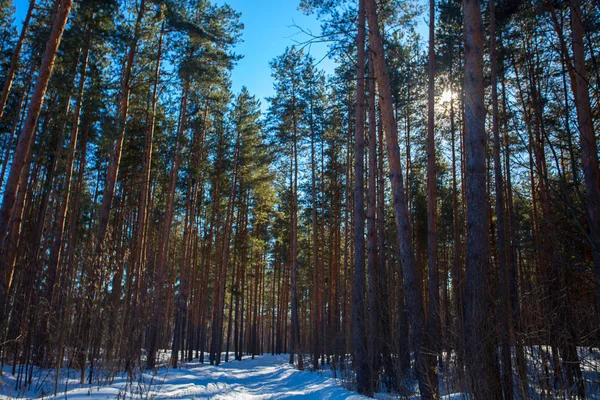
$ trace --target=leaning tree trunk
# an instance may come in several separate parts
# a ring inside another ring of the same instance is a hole
[[[73,0],[61,0],[57,9],[49,39],[47,43],[32,97],[28,107],[28,114],[22,131],[19,137],[7,183],[4,189],[2,204],[0,212],[0,324],[5,324],[5,313],[7,290],[6,278],[9,267],[3,254],[6,242],[17,239],[8,235],[9,222],[16,200],[16,195],[20,185],[26,185],[27,175],[22,181],[21,176],[25,166],[28,155],[32,150],[37,122],[49,81],[53,71],[56,57],[62,36],[66,26]]]
[[[146,0],[141,0],[138,14],[135,26],[133,39],[127,57],[126,64],[121,82],[120,95],[118,109],[118,117],[119,131],[111,153],[102,202],[99,217],[99,221],[96,240],[96,250],[97,265],[92,272],[92,280],[91,285],[95,284],[94,280],[99,271],[96,270],[100,267],[100,259],[102,252],[113,198],[117,181],[125,132],[126,128],[129,109],[129,100],[131,77],[133,66],[137,52],[137,48],[141,33],[141,25],[145,10]]]
[[[417,375],[421,396],[425,399],[438,398],[437,374],[435,368],[435,357],[431,357],[431,353],[427,333],[424,308],[421,295],[421,284],[413,250],[412,230],[410,224],[409,215],[400,162],[397,128],[393,108],[390,81],[385,62],[383,45],[379,30],[376,0],[367,0],[366,5],[369,27],[370,46],[373,52],[373,57],[379,92],[379,99],[387,146],[390,171],[390,178],[393,195],[393,202],[401,264],[403,269],[404,285],[412,331],[412,342],[415,353]]]

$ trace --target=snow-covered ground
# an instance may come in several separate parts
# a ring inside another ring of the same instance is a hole
[[[134,379],[133,383],[129,382],[126,375],[118,376],[111,385],[87,385],[82,388],[74,374],[68,383],[65,373],[60,386],[64,390],[66,384],[67,392],[60,393],[56,396],[43,396],[43,393],[53,392],[53,387],[39,388],[36,393],[30,392],[20,394],[14,391],[13,379],[10,374],[5,374],[2,378],[0,399],[42,397],[46,399],[94,400],[105,399],[286,399],[291,398],[314,399],[367,399],[365,397],[344,389],[338,380],[333,378],[329,372],[318,372],[298,371],[288,363],[289,355],[266,355],[253,359],[245,359],[241,361],[232,361],[217,367],[196,362],[188,363],[178,369],[160,368],[156,374],[145,373]]]
[[[352,388],[353,375],[348,368],[334,378],[333,371],[327,369],[318,372],[300,371],[288,363],[289,355],[266,355],[253,359],[247,357],[242,361],[231,361],[220,366],[213,366],[195,361],[183,364],[178,370],[162,367],[155,371],[137,371],[133,379],[124,374],[109,378],[102,370],[97,370],[92,379],[94,383],[80,386],[80,371],[65,369],[61,370],[56,380],[55,370],[33,368],[31,384],[26,391],[16,389],[16,377],[12,375],[10,366],[5,366],[0,381],[0,399],[27,399],[32,398],[55,399],[209,399],[286,399],[291,398],[314,399],[367,399],[345,388]],[[530,398],[566,398],[576,393],[576,387],[566,394],[563,387],[556,387],[552,380],[553,372],[544,370],[540,364],[542,351],[548,360],[550,355],[548,346],[537,346],[532,348],[527,348],[529,393]],[[600,400],[598,389],[600,374],[600,352],[596,349],[580,347],[579,353],[583,375],[586,382],[586,398]],[[457,382],[455,372],[451,368],[440,372],[440,391],[444,400],[468,399]],[[402,393],[385,394],[385,388],[381,387],[375,398],[379,400],[404,399],[419,399],[417,383],[412,380],[404,383]],[[166,366],[170,352],[164,351],[160,353],[160,361]],[[518,382],[515,374],[515,398],[518,398]],[[53,396],[56,386],[59,394]],[[18,365],[17,372],[22,368]]]

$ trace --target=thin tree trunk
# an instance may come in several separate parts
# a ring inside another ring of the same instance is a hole
[[[455,349],[457,360],[457,366],[459,377],[462,381],[464,369],[464,341],[463,318],[463,279],[461,258],[462,250],[462,240],[460,232],[458,191],[457,178],[456,138],[454,100],[452,95],[450,102],[450,114],[452,166],[452,185],[453,207],[453,225],[454,257],[452,271],[453,293],[455,304],[456,321],[455,324]],[[452,83],[452,76],[450,80]]]
[[[174,208],[176,188],[181,160],[185,132],[187,125],[187,107],[190,88],[189,78],[186,78],[182,95],[175,158],[173,162],[170,174],[165,214],[161,231],[161,241],[156,268],[156,283],[155,306],[160,311],[154,315],[161,314],[160,310],[162,302],[162,289],[165,279],[165,272],[166,260],[168,253],[168,245],[174,213]],[[183,327],[183,316],[187,302],[187,264],[184,262],[184,271],[180,275],[182,280],[177,302],[176,310],[175,327],[173,335],[173,342],[170,362],[173,367],[177,367],[179,349],[183,348],[180,339]],[[159,329],[155,325],[153,329]]]
[[[365,220],[364,189],[365,105],[365,51],[366,31],[365,0],[359,0],[358,33],[356,41],[358,52],[357,64],[355,140],[354,146],[354,275],[352,319],[352,332],[354,352],[354,360],[356,368],[357,391],[361,394],[372,395],[369,361],[369,355],[365,338],[366,334],[365,307]]]
[[[437,214],[436,205],[437,192],[436,169],[434,120],[434,104],[435,66],[434,34],[435,30],[435,0],[430,0],[429,21],[429,44],[428,67],[428,125],[427,148],[427,235],[428,269],[428,327],[432,350],[438,354],[441,350],[440,296],[439,291],[439,272],[437,258]]]
[[[100,210],[98,227],[95,250],[98,264],[92,273],[92,287],[95,283],[95,279],[99,272],[100,263],[110,212],[118,175],[124,138],[129,110],[129,97],[131,86],[131,76],[142,28],[141,24],[145,12],[146,0],[141,0],[134,30],[134,34],[127,57],[126,64],[121,82],[120,94],[118,108],[118,119],[119,131],[111,153],[102,202]],[[95,292],[95,288],[91,289]]]
[[[239,268],[240,262],[239,264],[238,248],[236,245],[234,248],[233,263],[233,267],[231,279],[230,294],[228,312],[228,323],[226,340],[225,345],[225,363],[229,362],[229,354],[231,337],[233,321],[234,299],[236,299],[235,302],[237,302],[237,292],[236,287],[238,282],[236,280]],[[241,217],[242,212],[238,209],[236,220],[236,230],[234,236],[234,242],[236,242],[239,237],[239,233]]]
[[[381,268],[377,255],[378,239],[376,221],[377,177],[377,138],[376,115],[376,88],[372,57],[370,54],[369,64],[370,68],[368,82],[369,95],[368,100],[368,182],[367,209],[367,230],[368,270],[368,308],[369,312],[368,319],[370,328],[368,332],[368,346],[369,366],[371,373],[371,381],[369,387],[373,390],[378,387],[378,382],[380,366],[380,356],[381,352],[379,339],[382,334],[380,319],[381,307],[381,286],[379,269]]]
[[[87,67],[91,43],[91,29],[87,29],[88,41],[84,52],[78,88],[77,102],[74,111],[73,121],[66,163],[66,174],[59,209],[56,218],[57,221],[54,236],[54,240],[50,255],[48,266],[48,271],[55,271],[49,277],[56,276],[60,263],[63,246],[63,237],[67,212],[69,208],[71,181],[73,171],[74,157],[77,144],[79,129],[79,124],[85,86]],[[56,299],[54,296],[57,290],[54,280],[50,279],[48,282],[46,298],[52,304],[56,304]]]
[[[519,302],[519,277],[517,265],[517,258],[516,243],[517,239],[516,226],[516,219],[514,211],[510,162],[511,147],[507,128],[505,125],[504,130],[505,161],[506,179],[506,191],[507,195],[506,202],[508,216],[507,217],[508,228],[507,229],[508,236],[507,263],[509,270],[510,294],[510,298],[513,328],[515,335],[515,349],[520,382],[519,388],[521,397],[524,398],[529,393],[529,389],[527,373],[527,366],[523,346],[521,322],[521,308]],[[503,72],[501,76],[502,94],[504,115],[506,116],[508,111],[506,102],[507,98]],[[503,122],[506,126],[506,117]]]
[[[294,363],[294,354],[298,354],[298,369],[303,370],[303,358],[301,352],[300,326],[298,314],[298,296],[297,292],[298,270],[298,177],[298,133],[296,109],[296,88],[292,87],[292,142],[292,169],[291,186],[292,190],[291,207],[291,255],[291,266],[290,270],[291,280],[291,340],[290,363]]]
[[[497,313],[498,313],[501,349],[501,380],[504,399],[509,400],[513,398],[513,385],[511,349],[514,344],[512,330],[512,315],[510,305],[509,271],[507,261],[507,247],[505,201],[504,196],[504,185],[500,152],[501,148],[499,128],[499,114],[497,80],[497,71],[495,7],[495,0],[491,0],[489,4],[490,10],[490,52],[491,74],[492,108],[493,152],[495,185],[495,202],[497,245],[497,265],[499,273],[500,303]]]
[[[225,296],[226,280],[229,261],[229,257],[231,245],[230,240],[233,218],[233,211],[237,191],[238,177],[238,164],[240,149],[240,135],[239,128],[235,144],[233,166],[233,174],[229,197],[222,248],[218,280],[216,284],[216,289],[217,297],[213,307],[213,318],[211,347],[210,362],[220,365],[223,331],[223,311]]]
[[[320,332],[319,328],[321,320],[320,315],[320,296],[319,289],[320,285],[319,270],[319,239],[317,219],[316,167],[315,146],[316,136],[314,124],[312,93],[312,82],[310,82],[311,87],[310,110],[309,109],[310,117],[311,149],[311,196],[312,208],[311,212],[312,224],[312,253],[313,284],[312,288],[313,296],[313,305],[311,311],[311,316],[313,320],[312,325],[313,363],[313,368],[318,370],[320,347]]]
[[[142,168],[142,180],[140,190],[140,197],[138,207],[138,218],[136,226],[135,240],[131,262],[132,267],[134,271],[138,271],[142,268],[140,264],[143,262],[144,234],[147,223],[148,198],[150,183],[150,178],[152,159],[152,151],[156,117],[156,111],[158,99],[158,89],[162,50],[165,23],[163,20],[158,40],[157,57],[154,73],[154,83],[152,95],[152,101],[150,121],[149,125],[145,133],[144,144],[144,162]],[[150,330],[149,346],[147,353],[146,368],[150,369],[154,368],[157,335],[156,337],[157,325],[151,325]],[[153,315],[156,319],[161,310],[155,308]],[[155,298],[155,304],[160,304],[159,300]]]

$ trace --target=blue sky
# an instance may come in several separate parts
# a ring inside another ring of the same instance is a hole
[[[233,92],[238,92],[244,84],[251,93],[262,99],[262,107],[264,111],[267,105],[265,98],[273,94],[273,85],[269,65],[271,60],[284,52],[285,48],[297,42],[305,42],[309,37],[301,32],[295,25],[319,35],[320,26],[315,16],[307,16],[298,10],[299,0],[262,0],[258,1],[246,0],[215,0],[219,4],[227,3],[242,14],[241,19],[245,27],[242,38],[243,42],[236,47],[236,53],[245,56],[238,63],[232,73]],[[305,51],[310,52],[316,60],[320,60],[328,53],[327,44],[319,43],[305,47]],[[29,0],[13,0],[16,8],[17,20],[19,27],[29,4]],[[325,59],[318,65],[328,73],[332,73],[336,65],[331,59]]]
[[[300,32],[299,28],[292,25],[299,26],[318,35],[320,31],[320,26],[315,16],[307,16],[297,10],[300,0],[263,0],[259,1],[243,0],[218,1],[227,3],[242,14],[241,19],[245,26],[243,34],[243,43],[238,44],[236,52],[244,56],[232,72],[233,90],[237,92],[245,84],[251,93],[261,98],[273,95],[273,86],[269,64],[272,59],[283,53],[286,47],[298,42],[304,42],[308,40],[308,36]],[[305,47],[305,51],[310,52],[316,60],[320,60],[328,53],[327,44],[319,43]],[[336,65],[331,59],[325,59],[318,65],[328,73],[332,73]],[[266,105],[263,99],[263,110]]]

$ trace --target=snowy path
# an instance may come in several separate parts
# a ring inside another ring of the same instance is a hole
[[[342,389],[335,380],[320,374],[296,370],[287,362],[288,356],[265,356],[252,360],[227,363],[219,367],[190,365],[175,374],[171,379],[167,379],[161,390],[161,398],[193,399],[197,398],[228,399],[274,399],[297,398],[332,399],[358,399],[363,398],[355,393]]]
[[[223,364],[218,367],[191,362],[176,370],[168,370],[162,367],[156,376],[145,374],[132,385],[128,385],[125,377],[119,378],[110,386],[96,386],[82,388],[72,382],[66,396],[70,400],[127,398],[176,399],[287,399],[291,398],[314,399],[348,399],[357,400],[365,398],[340,386],[339,381],[332,378],[329,372],[317,373],[296,370],[287,361],[289,356],[282,355],[276,356],[267,355],[251,360],[235,361]],[[58,396],[49,398],[66,398],[64,393]]]

